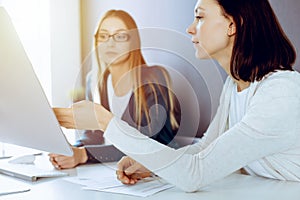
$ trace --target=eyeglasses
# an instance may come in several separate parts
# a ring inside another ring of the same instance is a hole
[[[130,35],[126,33],[122,32],[118,32],[116,33],[111,35],[107,33],[99,33],[96,35],[95,35],[97,43],[98,42],[107,42],[111,36],[115,42],[126,42],[130,39]]]

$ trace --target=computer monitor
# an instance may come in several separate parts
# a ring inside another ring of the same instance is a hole
[[[1,29],[0,34],[0,142],[9,143],[54,153],[66,155],[72,155],[72,150],[60,126],[34,71],[11,21],[9,16],[4,8],[0,6],[0,25]]]

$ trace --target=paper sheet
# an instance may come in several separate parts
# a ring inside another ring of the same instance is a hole
[[[123,184],[114,177],[103,177],[100,179],[94,179],[86,177],[69,177],[71,178],[66,178],[64,179],[70,182],[78,184],[83,186],[100,189],[104,189],[114,187],[122,186]]]
[[[26,192],[30,190],[30,187],[17,181],[9,179],[10,178],[2,177],[1,175],[0,180],[0,196],[5,195],[17,193],[24,192]]]
[[[150,196],[156,193],[170,188],[173,187],[172,185],[165,183],[158,179],[149,180],[145,181],[141,180],[141,181],[134,185],[124,185],[112,187],[102,188],[96,186],[88,185],[84,187],[83,188],[83,189],[88,190],[93,190],[97,191],[106,192],[116,193],[130,195],[142,197],[145,197]]]
[[[111,177],[106,176],[96,180],[96,179],[85,177],[75,177],[65,178],[64,180],[81,185],[82,185],[84,190],[91,190],[105,192],[124,194],[142,197],[146,197],[152,195],[156,193],[170,188],[174,186],[164,182],[160,179],[156,177],[157,178],[149,178],[139,181],[137,184],[133,185],[125,185],[116,179],[116,176],[109,176]]]

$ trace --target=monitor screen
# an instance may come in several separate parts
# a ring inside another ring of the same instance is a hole
[[[65,137],[45,94],[35,73],[11,21],[9,16],[3,7],[0,6],[0,25],[1,29],[0,34],[0,117],[0,142],[9,143],[64,155],[72,155],[72,151],[68,142]]]

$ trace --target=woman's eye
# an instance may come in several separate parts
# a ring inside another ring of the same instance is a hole
[[[110,36],[106,33],[102,33],[98,34],[97,40],[98,39],[100,41],[106,41],[109,37]]]
[[[99,34],[99,38],[102,39],[104,39],[108,36],[105,34]]]

